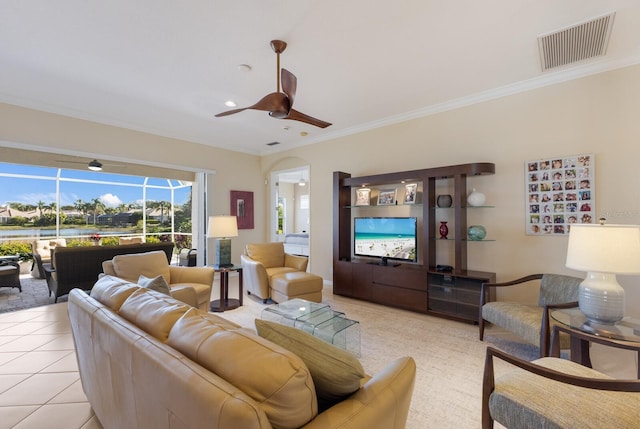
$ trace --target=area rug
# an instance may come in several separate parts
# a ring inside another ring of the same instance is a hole
[[[481,403],[482,379],[486,346],[491,345],[528,360],[537,358],[538,351],[536,347],[509,340],[499,332],[494,335],[490,326],[485,332],[485,342],[478,341],[478,326],[448,320],[333,295],[330,286],[325,286],[323,293],[323,302],[330,304],[333,309],[345,313],[346,317],[359,321],[361,330],[361,361],[368,374],[376,374],[397,357],[412,356],[416,362],[417,368],[416,381],[406,429],[443,428],[476,429],[481,427]],[[260,317],[266,307],[261,300],[245,295],[243,307],[218,314],[247,328],[255,329],[255,319]],[[497,362],[497,371],[506,370],[507,366]]]

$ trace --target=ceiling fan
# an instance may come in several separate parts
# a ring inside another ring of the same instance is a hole
[[[306,123],[322,128],[325,128],[333,124],[311,117],[292,108],[296,94],[297,84],[297,79],[294,74],[283,68],[280,70],[280,54],[285,50],[287,46],[286,42],[279,40],[274,40],[270,42],[272,48],[277,55],[277,91],[267,95],[251,106],[246,107],[223,112],[215,115],[215,117],[221,117],[241,112],[248,109],[267,111],[271,117],[279,119],[285,119],[294,120]]]
[[[60,163],[81,164],[85,164],[89,170],[96,171],[101,171],[103,166],[120,167],[124,167],[124,164],[104,164],[100,162],[96,159],[95,159],[87,163],[86,161],[81,161],[59,160],[55,160]]]

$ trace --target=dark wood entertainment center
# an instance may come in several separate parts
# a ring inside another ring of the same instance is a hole
[[[333,223],[333,293],[409,310],[477,324],[480,299],[480,285],[485,282],[495,282],[495,273],[467,270],[467,178],[471,176],[495,174],[495,165],[491,163],[473,163],[450,166],[358,177],[342,172],[333,172]],[[380,216],[410,216],[418,218],[418,262],[384,265],[372,264],[372,259],[353,257],[353,220],[360,212]],[[453,270],[446,272],[438,271],[436,267],[437,240],[440,240],[436,223],[436,182],[445,179],[452,181],[453,206],[445,210],[453,210],[452,238],[447,239],[453,244]],[[382,189],[403,187],[405,183],[416,183],[418,187],[417,201],[413,204],[380,205],[358,206],[354,205],[353,189],[366,186],[374,191]],[[492,301],[495,296],[489,295],[485,298]]]

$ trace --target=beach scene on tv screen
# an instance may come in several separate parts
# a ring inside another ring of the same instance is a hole
[[[360,218],[356,219],[354,231],[354,254],[360,256],[385,257],[397,259],[416,261],[416,222],[415,218]]]

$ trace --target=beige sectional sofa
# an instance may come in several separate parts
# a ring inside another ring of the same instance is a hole
[[[104,276],[92,287],[91,296],[76,288],[69,296],[69,313],[83,389],[104,428],[193,428],[299,428],[401,428],[405,426],[415,378],[415,362],[409,357],[397,359],[372,378],[364,375],[355,387],[355,391],[319,413],[316,385],[309,369],[301,357],[247,329],[218,316],[187,305],[171,297],[112,276]]]

